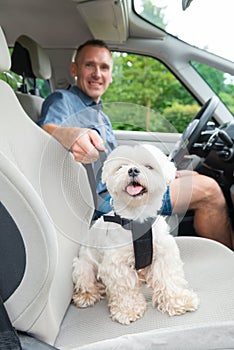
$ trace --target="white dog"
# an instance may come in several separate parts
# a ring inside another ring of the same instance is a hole
[[[110,154],[103,166],[102,180],[106,185],[113,200],[113,212],[108,214],[106,223],[102,216],[91,228],[85,243],[80,247],[79,256],[73,260],[73,279],[74,285],[73,302],[78,307],[86,307],[92,305],[103,297],[104,293],[108,296],[111,318],[125,325],[142,317],[146,310],[146,302],[140,286],[145,282],[152,291],[152,305],[162,312],[171,315],[180,315],[188,311],[195,311],[198,306],[198,299],[195,293],[187,288],[187,283],[184,276],[183,265],[175,239],[169,233],[169,229],[164,217],[159,214],[164,194],[168,185],[175,177],[176,170],[174,164],[156,147],[147,145],[133,146],[119,146]],[[142,252],[137,250],[143,244]],[[152,252],[150,253],[151,241],[153,246]],[[152,230],[149,229],[153,221]],[[150,254],[145,254],[148,249]],[[146,238],[145,242],[142,238]]]

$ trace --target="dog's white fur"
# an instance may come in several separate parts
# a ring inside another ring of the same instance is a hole
[[[101,299],[106,292],[107,295],[112,319],[126,325],[142,317],[146,310],[146,302],[141,287],[143,280],[152,290],[152,305],[159,310],[170,315],[180,315],[188,311],[195,311],[198,306],[198,297],[192,290],[187,289],[187,283],[184,276],[183,265],[177,245],[173,236],[169,234],[169,229],[164,217],[159,215],[156,219],[153,226],[153,263],[141,270],[136,271],[134,267],[135,262],[133,249],[131,232],[112,222],[104,222],[102,217],[91,228],[85,244],[80,247],[79,256],[74,259],[73,266],[73,280],[74,284],[73,303],[79,307],[86,307],[92,305]],[[112,152],[104,163],[102,179],[113,199],[114,212],[125,218],[137,220],[142,222],[149,217],[153,217],[161,207],[163,195],[167,186],[175,177],[176,170],[174,165],[158,148],[149,145],[133,146],[119,146]],[[138,187],[131,185],[132,178],[129,174],[130,169],[137,169],[135,179],[138,183]]]

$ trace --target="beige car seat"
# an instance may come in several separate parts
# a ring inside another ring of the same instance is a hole
[[[176,238],[184,264],[186,278],[200,298],[199,310],[180,316],[171,317],[161,313],[151,307],[150,290],[145,290],[148,308],[143,318],[125,327],[110,320],[106,298],[91,308],[79,309],[71,304],[72,288],[71,274],[73,257],[78,253],[79,243],[86,234],[93,211],[92,196],[84,167],[74,161],[72,155],[63,148],[60,144],[41,129],[27,116],[11,88],[4,81],[0,81],[0,105],[2,110],[0,116],[0,199],[2,207],[15,229],[11,230],[7,225],[1,227],[0,234],[2,240],[0,260],[0,289],[8,313],[15,328],[62,350],[68,349],[85,350],[135,349],[183,350],[232,349],[234,344],[234,253],[224,246],[211,240],[193,237],[180,237]],[[10,57],[3,32],[0,29],[0,73],[10,68]]]
[[[43,104],[44,98],[40,97],[37,85],[37,78],[41,79],[45,81],[51,78],[52,72],[51,64],[49,57],[43,48],[34,40],[28,36],[24,35],[21,35],[16,39],[11,58],[12,63],[11,66],[11,70],[19,75],[23,77],[23,81],[17,92],[16,90],[16,95],[24,109],[33,121],[37,122],[41,112],[42,102]],[[31,89],[29,90],[26,83],[26,79],[30,79],[33,83]]]
[[[72,261],[78,250],[78,236],[86,234],[93,212],[92,196],[84,167],[74,161],[72,155],[31,120],[24,111],[10,86],[3,81],[0,81],[0,95],[2,112],[0,116],[0,201],[3,205],[2,210],[7,212],[12,218],[18,230],[16,243],[21,242],[22,253],[17,253],[16,262],[14,254],[18,247],[11,248],[7,241],[5,244],[11,254],[11,259],[8,254],[8,265],[5,270],[9,275],[2,274],[1,287],[8,290],[4,297],[5,305],[15,328],[22,331],[27,331],[50,343],[54,343],[62,320],[71,300],[72,292],[72,281],[71,277]],[[10,66],[10,60],[9,51],[2,30],[0,34],[0,44],[1,48],[0,67],[1,72],[7,71]],[[18,281],[17,285],[11,280],[11,276],[16,275]],[[6,261],[1,261],[2,268]],[[7,230],[1,234],[7,235]],[[11,287],[6,287],[9,282]]]

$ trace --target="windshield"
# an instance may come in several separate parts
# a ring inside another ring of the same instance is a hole
[[[234,62],[233,35],[233,24],[234,2],[233,0],[193,0],[188,8],[184,11],[182,8],[182,0],[134,0],[135,11],[140,15],[152,23],[165,30],[169,33],[188,43],[201,49],[204,49],[210,52],[230,60]]]

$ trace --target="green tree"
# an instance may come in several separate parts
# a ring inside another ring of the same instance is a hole
[[[140,105],[147,107],[142,112],[144,112],[144,118],[140,118],[137,112],[133,117],[131,112],[121,118],[119,117],[120,113],[112,111],[116,129],[121,129],[125,128],[135,130],[144,130],[153,131],[158,130],[159,124],[162,126],[164,122],[158,123],[159,118],[149,111],[152,109],[157,113],[157,116],[162,116],[168,120],[179,132],[182,132],[197,112],[199,108],[194,99],[163,64],[156,60],[149,57],[124,53],[113,53],[114,60],[113,83],[104,96],[104,102],[122,102]],[[231,111],[234,111],[234,86],[225,82],[225,74],[211,67],[195,62],[190,62],[194,67],[220,97],[231,107]],[[166,24],[164,14],[165,7],[154,6],[151,0],[138,0],[138,5],[140,5],[140,15],[161,28],[166,29]]]
[[[225,90],[225,78],[224,73],[219,70],[216,69],[211,67],[204,64],[201,64],[197,62],[191,62],[193,66],[204,79],[212,88],[218,95],[223,91]]]
[[[149,131],[155,131],[158,127],[158,123],[156,123],[156,118],[152,116],[149,110],[152,109],[159,115],[164,116],[164,110],[174,104],[172,103],[181,103],[181,99],[185,105],[193,103],[193,99],[167,68],[160,62],[150,57],[123,53],[113,53],[114,61],[113,82],[103,97],[104,102],[122,102],[140,105],[147,107],[144,109],[145,113],[144,118],[141,117],[141,126],[139,122],[137,127]],[[131,124],[134,130],[136,126],[136,118],[133,118],[132,123],[128,122],[128,129],[130,124]],[[114,126],[117,128],[123,128],[123,123],[118,123]],[[170,120],[175,127],[177,127],[175,121]],[[194,116],[191,114],[188,121]],[[142,118],[145,121],[142,124]]]
[[[165,29],[166,25],[163,12],[166,6],[163,6],[161,7],[153,5],[152,1],[150,0],[142,0],[141,3],[141,8],[140,15],[146,19],[150,22],[153,23],[161,28]]]
[[[200,108],[198,105],[194,104],[186,105],[182,105],[181,103],[175,102],[169,107],[165,108],[164,113],[164,117],[171,123],[175,125],[178,132],[182,133],[185,129],[192,118],[196,115]]]

